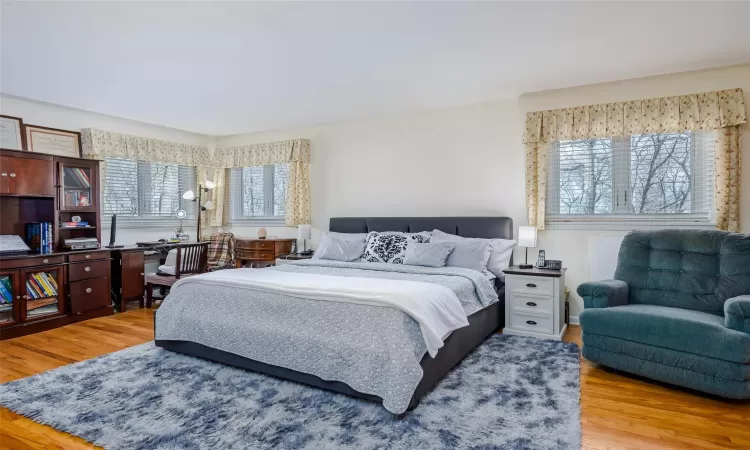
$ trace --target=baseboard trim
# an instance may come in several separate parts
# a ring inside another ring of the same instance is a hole
[[[579,318],[578,316],[570,316],[569,319],[569,324],[572,325],[580,325]]]

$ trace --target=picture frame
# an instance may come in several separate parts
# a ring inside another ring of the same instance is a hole
[[[24,130],[24,126],[22,118],[0,114],[0,148],[12,150],[26,151],[26,135]]]
[[[27,151],[31,152],[55,155],[60,156],[80,158],[82,154],[81,139],[81,133],[73,131],[65,130],[34,125],[25,125],[26,147]]]

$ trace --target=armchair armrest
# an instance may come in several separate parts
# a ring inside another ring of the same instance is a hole
[[[577,293],[583,298],[584,304],[584,308],[603,308],[628,304],[629,287],[624,281],[616,280],[603,280],[601,281],[581,283],[577,289]]]
[[[730,329],[746,333],[750,333],[750,295],[742,295],[726,300],[724,305],[725,319],[725,326]]]

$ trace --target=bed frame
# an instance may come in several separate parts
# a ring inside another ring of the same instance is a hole
[[[493,332],[504,327],[505,320],[504,313],[504,284],[497,279],[495,288],[501,301],[475,312],[468,317],[469,325],[453,332],[445,341],[435,358],[425,354],[420,363],[424,374],[410,401],[409,410],[415,408],[423,396],[454,367]],[[349,233],[364,233],[372,231],[393,231],[412,232],[431,231],[435,229],[465,237],[513,239],[513,226],[512,219],[507,217],[426,217],[414,218],[382,217],[380,218],[331,218],[329,229],[334,232]],[[382,403],[382,399],[377,396],[359,392],[342,382],[324,380],[316,376],[264,363],[188,341],[155,340],[155,345],[165,349],[198,357],[310,385],[316,387]]]

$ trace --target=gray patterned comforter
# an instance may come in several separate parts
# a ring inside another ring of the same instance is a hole
[[[404,412],[423,374],[419,363],[427,351],[417,321],[401,311],[386,307],[303,299],[280,294],[253,291],[226,286],[190,284],[175,287],[156,313],[156,339],[190,341],[265,363],[345,383],[357,391],[382,397],[385,409],[397,414]],[[479,272],[460,268],[430,268],[392,264],[307,260],[260,270],[275,270],[354,277],[400,279],[437,283],[450,289],[456,294],[467,316],[499,300],[491,282]]]

